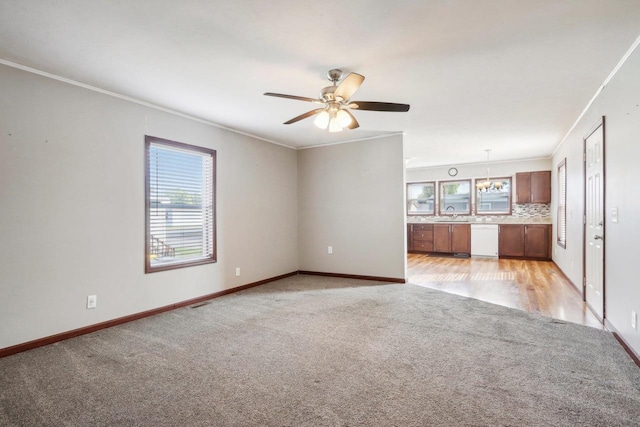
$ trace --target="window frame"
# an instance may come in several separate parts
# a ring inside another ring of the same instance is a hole
[[[216,199],[216,177],[217,173],[216,150],[184,143],[161,138],[145,135],[145,152],[144,154],[145,168],[145,249],[144,255],[145,261],[145,274],[178,269],[213,263],[217,263],[217,231],[216,210],[217,206]],[[150,147],[152,143],[182,150],[195,152],[204,153],[210,156],[212,160],[211,188],[212,208],[212,224],[211,228],[212,250],[211,256],[202,259],[158,266],[152,266],[150,257],[151,243],[151,223],[150,219],[151,207],[150,195],[151,197],[150,160]]]
[[[567,200],[567,161],[566,157],[558,164],[557,171],[558,199],[557,204],[557,222],[556,226],[557,232],[557,236],[556,243],[562,248],[566,249],[566,242],[567,220],[566,210]],[[561,170],[563,173],[563,178],[561,181]],[[564,184],[563,188],[561,190],[561,184]],[[563,199],[561,204],[561,198]]]
[[[479,203],[478,200],[478,194],[477,183],[482,182],[487,180],[487,178],[478,178],[474,179],[473,186],[475,193],[474,215],[479,216],[485,215],[496,216],[508,216],[512,215],[513,193],[513,177],[509,176],[508,177],[490,177],[488,181],[495,181],[499,180],[502,181],[509,180],[509,196],[508,211],[500,212],[502,211],[480,212],[478,210]]]
[[[448,216],[471,215],[472,195],[472,179],[456,179],[454,180],[446,180],[438,181],[437,193],[438,195],[438,207],[437,211],[439,216]],[[457,212],[457,211],[450,213],[443,212],[442,207],[442,194],[443,196],[442,188],[442,184],[455,183],[457,182],[462,183],[466,182],[469,186],[469,207],[467,211],[461,212]]]
[[[435,216],[438,198],[437,191],[438,187],[436,181],[420,181],[414,182],[406,183],[406,195],[407,211],[407,215],[412,216]],[[413,185],[423,185],[426,184],[432,184],[433,186],[434,192],[433,211],[429,213],[430,212],[409,212],[409,206],[410,200],[414,200],[409,198],[409,187]]]

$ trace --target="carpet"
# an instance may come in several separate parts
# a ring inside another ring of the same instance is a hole
[[[298,275],[198,304],[0,359],[0,426],[286,426],[567,425],[638,425],[640,418],[640,371],[610,333],[413,285],[387,284],[357,280]]]

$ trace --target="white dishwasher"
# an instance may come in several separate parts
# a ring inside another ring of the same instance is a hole
[[[498,243],[499,239],[498,234],[499,233],[497,224],[471,224],[471,256],[498,257]]]

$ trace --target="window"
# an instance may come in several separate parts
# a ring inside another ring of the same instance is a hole
[[[215,200],[216,151],[153,137],[145,136],[146,175],[145,179],[146,233],[145,256],[145,273],[216,262]]]
[[[485,178],[475,179],[476,195],[476,200],[475,211],[476,215],[511,215],[512,211],[511,196],[512,192],[511,177],[503,178],[491,178],[488,180]]]
[[[566,248],[566,175],[566,157],[558,166],[557,178],[558,188],[557,227],[557,242],[559,246]]]
[[[458,180],[456,181],[439,181],[439,192],[440,198],[439,211],[440,215],[471,215],[470,202],[471,192],[470,194],[471,180]]]
[[[407,183],[407,213],[410,215],[435,215],[435,182],[416,182],[416,183]]]

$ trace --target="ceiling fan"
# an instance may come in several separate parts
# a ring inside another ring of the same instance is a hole
[[[317,115],[314,124],[321,129],[329,129],[329,132],[339,132],[345,128],[354,129],[359,127],[359,123],[349,110],[360,110],[394,112],[407,112],[411,105],[385,102],[353,101],[349,100],[366,78],[358,73],[351,73],[340,82],[343,72],[339,69],[332,69],[327,74],[327,78],[334,84],[322,89],[318,99],[268,92],[263,95],[310,102],[324,105],[323,107],[312,110],[291,119],[283,124],[291,124],[312,116]]]

